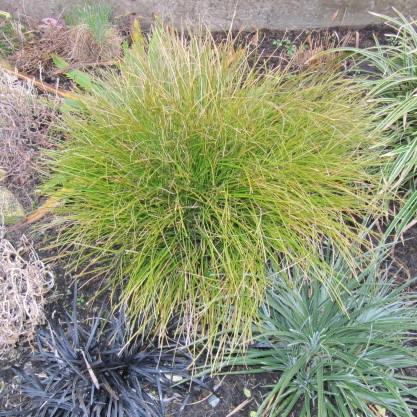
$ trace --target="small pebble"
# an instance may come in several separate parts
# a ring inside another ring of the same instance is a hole
[[[217,407],[220,401],[220,398],[214,395],[211,395],[208,399],[208,401],[211,407],[213,408]]]
[[[1,216],[0,221],[3,220],[5,225],[12,225],[18,222],[24,218],[25,214],[24,210],[22,206],[15,196],[6,188],[4,186],[0,186],[0,210]]]
[[[252,394],[251,395],[251,390],[247,388],[243,388],[245,389],[243,391],[246,398],[250,398]]]

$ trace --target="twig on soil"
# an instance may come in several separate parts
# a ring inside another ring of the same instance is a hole
[[[87,368],[87,370],[90,376],[93,383],[97,390],[100,390],[100,385],[96,376],[91,366],[87,360],[86,356],[83,350],[81,353],[82,355]]]
[[[228,414],[227,415],[226,417],[231,417],[236,414],[243,409],[250,403],[254,400],[251,398],[249,399],[247,399],[244,401]]]
[[[74,94],[52,86],[42,81],[36,79],[20,72],[16,70],[11,70],[3,66],[0,66],[0,70],[1,70],[10,75],[25,81],[31,83],[35,86],[40,90],[46,93],[53,94],[61,97],[68,98],[74,98]]]
[[[26,226],[34,223],[42,219],[47,215],[51,213],[54,208],[58,206],[59,202],[55,199],[49,197],[43,204],[21,221],[10,227],[9,226],[9,230],[16,230],[22,227],[22,226]]]

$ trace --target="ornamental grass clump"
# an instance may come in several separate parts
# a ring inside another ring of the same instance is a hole
[[[254,337],[256,342],[248,351],[246,355],[238,356],[231,362],[235,365],[244,365],[249,367],[236,373],[272,373],[276,377],[256,415],[260,417],[360,417],[390,416],[397,417],[412,417],[417,405],[417,380],[411,368],[408,374],[407,369],[417,366],[417,351],[415,347],[415,335],[417,330],[416,309],[417,293],[409,288],[415,281],[410,281],[401,286],[388,275],[389,268],[381,270],[381,261],[373,263],[355,278],[341,258],[335,255],[331,262],[334,271],[331,280],[347,282],[341,293],[347,311],[343,312],[324,285],[317,281],[314,270],[307,273],[296,267],[285,273],[274,274],[272,288],[262,309],[262,318],[260,324],[255,324]]]
[[[364,77],[363,81],[368,91],[368,99],[374,103],[377,120],[377,128],[386,133],[380,146],[384,147],[384,152],[390,156],[391,161],[386,167],[386,180],[389,185],[398,190],[405,196],[405,204],[394,220],[389,230],[395,227],[397,233],[403,232],[414,221],[417,208],[417,195],[416,191],[417,171],[417,27],[417,20],[409,19],[396,10],[397,16],[393,17],[381,15],[376,15],[384,20],[388,31],[383,45],[376,40],[376,46],[367,49],[353,48],[343,48],[342,50],[352,53],[357,60],[354,70]]]
[[[87,2],[72,9],[65,19],[66,23],[70,26],[81,26],[83,25],[89,28],[97,42],[101,43],[105,41],[109,31],[112,30],[111,16],[112,12],[111,7],[103,2],[99,1],[97,2]]]
[[[348,261],[363,241],[362,216],[377,208],[372,194],[379,187],[378,168],[382,161],[373,145],[371,114],[357,85],[326,70],[295,75],[250,65],[253,58],[246,49],[236,49],[232,39],[217,45],[208,33],[182,35],[158,25],[146,40],[136,33],[134,43],[118,67],[85,84],[88,89],[68,105],[63,120],[67,139],[51,157],[52,174],[44,189],[54,203],[61,231],[56,244],[75,252],[74,264],[93,274],[107,273],[110,285],[121,290],[121,302],[128,304],[128,314],[163,335],[171,318],[175,315],[182,324],[179,329],[188,336],[205,335],[210,342],[219,330],[223,330],[223,341],[237,343],[250,337],[252,321],[257,315],[266,287],[265,269],[268,262],[277,265],[284,263],[321,268],[319,246],[332,242]]]

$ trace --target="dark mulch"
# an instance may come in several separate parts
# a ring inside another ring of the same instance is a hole
[[[370,47],[375,45],[375,39],[382,44],[386,43],[386,34],[392,32],[386,25],[371,25],[359,29],[343,27],[342,28],[318,29],[301,31],[297,30],[286,31],[268,30],[264,29],[259,31],[235,33],[233,35],[238,38],[238,43],[242,45],[249,45],[255,49],[256,47],[256,57],[260,56],[260,62],[267,61],[269,67],[274,67],[285,66],[292,60],[295,67],[303,67],[307,59],[311,57],[307,50],[319,51],[339,46],[348,46],[364,48]],[[228,34],[224,32],[215,32],[213,35],[218,43],[227,38]],[[293,54],[294,50],[301,45],[305,46],[306,52],[300,52]]]

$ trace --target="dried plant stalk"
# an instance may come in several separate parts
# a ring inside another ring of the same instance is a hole
[[[47,101],[39,98],[31,82],[21,82],[16,77],[5,71],[0,70],[0,166],[5,169],[7,176],[6,180],[8,187],[19,195],[19,199],[27,205],[31,206],[31,191],[38,180],[36,164],[41,150],[52,146],[48,134],[52,121],[55,115],[54,103],[51,99]]]
[[[291,61],[291,65],[298,69],[305,69],[312,66],[321,67],[319,66],[331,65],[338,61],[336,54],[325,53],[326,51],[331,50],[337,47],[343,47],[353,42],[354,37],[353,33],[349,32],[340,39],[337,32],[326,32],[322,33],[318,33],[313,33],[308,35],[304,43],[301,44],[297,49]]]

